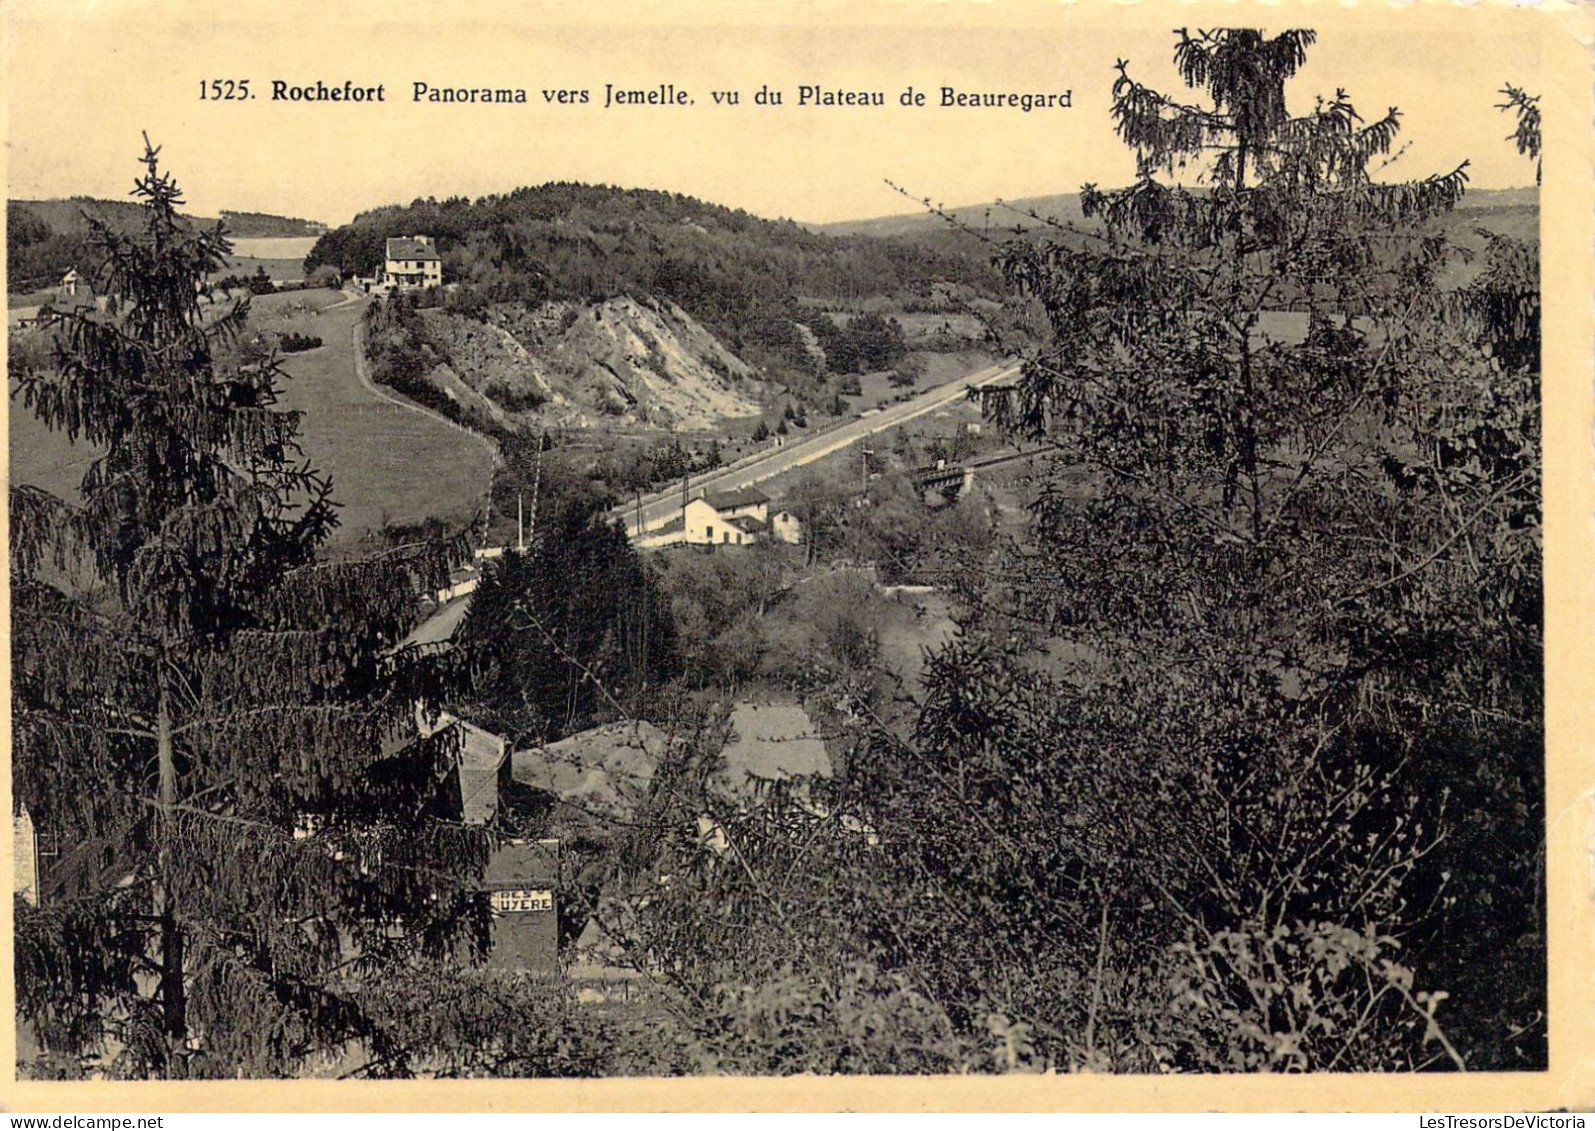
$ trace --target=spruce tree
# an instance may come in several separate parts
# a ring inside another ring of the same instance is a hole
[[[134,192],[143,207],[143,230],[129,235],[92,223],[105,310],[43,310],[40,325],[55,340],[53,364],[14,373],[14,406],[97,452],[74,502],[14,483],[10,496],[15,791],[50,848],[39,906],[17,902],[16,957],[19,1014],[45,1055],[30,1071],[128,1076],[288,1075],[354,1041],[387,1053],[378,986],[463,947],[481,903],[469,890],[485,859],[485,838],[440,816],[433,796],[454,755],[448,738],[417,741],[417,720],[449,683],[438,662],[393,652],[425,591],[443,584],[459,542],[403,545],[369,558],[332,560],[320,553],[337,522],[331,482],[299,452],[297,415],[279,407],[277,361],[244,341],[250,300],[218,301],[205,282],[229,249],[223,228],[199,229],[179,214],[183,198],[148,141]]]

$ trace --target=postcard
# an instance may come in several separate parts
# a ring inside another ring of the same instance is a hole
[[[9,875],[5,1107],[19,1111],[838,1110],[1580,1111],[1591,1103],[1591,561],[1591,21],[1574,5],[947,2],[358,5],[18,1],[6,8]]]

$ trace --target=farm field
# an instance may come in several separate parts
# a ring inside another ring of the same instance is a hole
[[[98,451],[86,443],[69,443],[64,435],[46,430],[31,410],[24,407],[19,398],[8,396],[8,472],[11,482],[38,487],[58,497],[77,501],[79,484]]]
[[[8,313],[11,318],[19,316],[29,316],[28,308],[36,308],[55,297],[55,288],[47,288],[24,293],[11,292],[6,295]]]
[[[987,351],[971,349],[952,353],[916,352],[909,356],[920,364],[920,373],[913,384],[900,386],[893,383],[891,372],[883,371],[866,374],[859,378],[861,395],[843,399],[853,413],[880,408],[959,379],[974,370],[995,363],[998,359]]]
[[[269,278],[278,281],[298,281],[304,278],[303,260],[315,243],[315,237],[286,237],[240,238],[235,237],[231,239],[233,253],[226,257],[226,273],[249,276],[262,267]]]
[[[262,329],[318,335],[326,343],[317,349],[284,356],[283,406],[302,412],[302,447],[307,458],[333,479],[342,524],[333,536],[333,548],[346,547],[378,531],[385,523],[416,523],[433,516],[459,526],[469,521],[485,499],[493,471],[491,454],[484,442],[422,412],[385,401],[362,386],[356,377],[351,332],[364,306],[327,290],[255,297],[252,303],[252,325]],[[30,411],[11,399],[9,435],[10,473],[14,479],[71,499],[96,452],[85,443],[69,444],[63,435],[45,430]]]

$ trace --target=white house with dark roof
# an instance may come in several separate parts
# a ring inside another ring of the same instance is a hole
[[[638,539],[637,544],[641,549],[683,544],[717,546],[744,546],[771,539],[792,543],[801,542],[801,528],[794,515],[774,504],[768,496],[754,487],[731,491],[707,493],[686,503],[680,517]]]
[[[757,488],[750,487],[737,490],[707,493],[701,499],[727,520],[740,517],[751,517],[762,523],[767,519],[770,498]]]
[[[100,301],[88,279],[73,268],[68,270],[57,285],[52,305],[58,310],[84,310],[92,308],[103,309],[104,303]]]
[[[441,260],[431,236],[415,235],[408,237],[390,238],[386,240],[384,270],[381,283],[399,289],[415,289],[442,285]]]

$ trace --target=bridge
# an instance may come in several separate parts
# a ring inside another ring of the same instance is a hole
[[[957,464],[940,464],[935,467],[918,469],[914,474],[915,483],[923,490],[943,491],[956,484],[959,494],[966,492],[973,483],[977,472],[1059,450],[1058,444],[1046,444],[1027,450],[1001,453]]]

